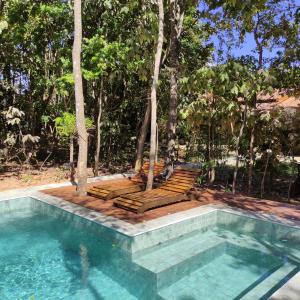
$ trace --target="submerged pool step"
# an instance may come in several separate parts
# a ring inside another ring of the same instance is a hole
[[[252,288],[249,292],[244,295],[239,295],[241,296],[239,299],[247,300],[260,299],[266,300],[267,299],[279,288],[284,284],[286,276],[292,277],[291,276],[295,275],[299,269],[294,265],[288,262],[285,262],[281,267],[277,269],[259,284],[255,287]]]
[[[73,295],[75,297],[72,299],[92,299],[96,298],[105,300],[114,299],[121,299],[136,300],[138,299],[129,292],[126,288],[109,276],[108,276],[100,270],[93,269],[91,273],[92,276],[89,276],[89,278],[82,278],[83,285],[86,288],[83,288]]]
[[[225,239],[214,237],[213,239],[209,238],[209,235],[205,236],[202,231],[199,233],[180,238],[170,243],[162,244],[159,248],[155,248],[151,251],[143,255],[141,255],[134,259],[134,263],[155,274],[157,282],[157,289],[159,290],[175,282],[181,278],[189,274],[200,267],[208,263],[225,251],[226,245]]]

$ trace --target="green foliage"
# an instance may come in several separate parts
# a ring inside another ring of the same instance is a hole
[[[57,132],[59,136],[66,138],[68,138],[76,135],[76,118],[75,114],[67,112],[64,112],[61,117],[59,117],[55,118],[55,127]],[[93,122],[90,118],[86,118],[85,122],[87,130],[93,128]]]
[[[177,131],[180,142],[187,149],[185,154],[187,159],[203,162],[207,170],[214,168],[234,149],[243,120],[243,111],[247,104],[246,125],[240,144],[240,156],[248,158],[251,127],[255,126],[255,154],[264,161],[266,149],[271,149],[274,154],[271,159],[271,165],[275,163],[276,154],[287,154],[300,147],[286,138],[292,134],[298,142],[299,116],[286,116],[282,111],[257,113],[256,108],[256,96],[280,88],[286,88],[289,94],[299,87],[300,78],[299,67],[299,14],[292,8],[294,1],[270,1],[266,0],[250,1],[224,1],[208,0],[201,5],[196,1],[186,1],[179,51],[180,61],[178,79],[179,97],[178,105],[179,117]],[[5,113],[0,117],[0,151],[17,160],[15,153],[24,161],[24,155],[18,153],[31,153],[34,148],[38,149],[41,161],[47,157],[49,149],[55,148],[51,157],[58,159],[62,150],[57,147],[57,134],[65,142],[70,137],[76,135],[76,122],[74,114],[66,112],[74,112],[74,80],[72,72],[73,11],[70,1],[0,0],[0,111]],[[134,160],[136,142],[149,96],[157,32],[157,7],[153,1],[88,0],[84,2],[82,15],[83,21],[83,35],[82,64],[86,122],[88,129],[93,128],[93,120],[97,120],[99,99],[101,98],[101,143],[100,160],[111,168],[111,164],[127,164]],[[163,154],[167,134],[168,104],[170,92],[170,5],[165,2],[165,36],[158,94],[158,119],[160,148]],[[253,36],[256,30],[258,45],[265,51],[280,47],[281,51],[271,60],[264,59],[262,69],[259,65],[258,46],[253,56],[231,57],[230,48],[238,46],[248,34]],[[90,164],[94,153],[96,135],[92,131],[89,137]],[[228,52],[213,43],[212,34],[220,39],[220,45],[227,44]]]
[[[85,39],[83,50],[83,59],[85,63],[85,67],[83,73],[85,79],[89,80],[96,79],[102,76],[106,76],[113,72],[115,73],[121,69],[126,63],[126,59],[129,51],[129,47],[122,43],[114,41],[110,43],[102,36],[96,35],[89,39]]]

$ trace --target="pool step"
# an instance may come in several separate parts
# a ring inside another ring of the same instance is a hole
[[[112,253],[107,255],[108,259],[102,262],[101,267],[101,271],[107,276],[111,278],[116,282],[127,289],[128,291],[138,299],[153,299],[157,292],[156,289],[156,276],[150,271],[138,265],[131,261],[131,256],[130,256],[116,250],[114,253],[112,250]],[[127,299],[125,298],[111,298],[114,299]]]
[[[263,281],[246,294],[243,297],[242,294],[240,299],[246,300],[261,299],[267,300],[265,299],[267,299],[279,288],[286,282],[283,282],[285,278],[285,277],[289,275],[291,277],[300,270],[294,265],[289,263],[290,262],[285,262],[282,266],[275,271]],[[282,283],[280,286],[281,281]]]
[[[187,237],[183,237],[169,243],[162,244],[159,248],[154,248],[153,251],[149,251],[145,254],[134,258],[134,263],[156,275],[157,289],[159,290],[177,281],[181,278],[191,273],[195,270],[208,263],[224,252],[227,244],[223,239],[215,237],[213,239],[206,237],[201,233],[196,233]]]
[[[244,258],[239,255],[235,256],[234,252],[230,251],[230,244],[225,254],[219,257],[214,261],[195,271],[189,275],[182,278],[176,282],[160,290],[159,293],[160,300],[177,299],[215,299],[222,300],[235,299],[252,300],[254,299],[267,300],[270,294],[267,292],[278,286],[278,283],[289,274],[295,270],[295,265],[288,264],[287,262],[278,263],[275,258],[272,264],[271,256],[268,261],[264,261],[265,257],[261,257],[259,262],[252,265],[253,271],[247,272],[248,259],[252,260],[248,253],[244,253]],[[271,264],[268,273],[263,272],[260,276],[257,268],[262,262],[265,266]]]
[[[77,293],[73,295],[73,299],[101,299],[105,300],[116,299],[120,299],[137,300],[138,298],[131,294],[126,288],[109,276],[108,276],[99,269],[93,269],[89,275],[89,278],[84,279],[84,274],[82,280],[83,288],[77,291]]]

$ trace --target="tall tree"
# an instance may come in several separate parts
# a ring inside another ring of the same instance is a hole
[[[73,69],[74,80],[75,88],[75,97],[76,119],[76,123],[78,138],[78,143],[79,147],[77,165],[77,174],[78,180],[77,191],[80,196],[86,195],[87,171],[88,137],[86,128],[85,123],[84,102],[83,89],[81,69],[81,55],[82,33],[81,3],[81,0],[74,0],[74,40],[72,53]]]
[[[294,6],[295,5],[294,0],[289,0],[287,1],[267,1],[262,9],[257,12],[252,19],[252,24],[248,26],[248,31],[253,31],[253,35],[256,46],[256,50],[258,57],[258,68],[261,72],[264,67],[264,50],[271,50],[275,47],[282,46],[289,40],[290,34],[295,29],[291,19],[291,15],[295,9]],[[254,117],[254,120],[250,135],[249,152],[248,186],[248,193],[252,193],[252,184],[254,160],[254,150],[255,139],[256,121]],[[252,103],[252,114],[256,117],[257,101],[257,94],[255,94]]]
[[[140,131],[140,133],[137,144],[137,152],[135,164],[135,170],[136,172],[140,171],[140,170],[142,166],[143,153],[145,140],[146,140],[147,132],[149,126],[151,114],[151,101],[152,100],[148,99],[147,105],[144,117]]]
[[[223,1],[207,0],[208,4],[214,9],[221,5],[223,10],[218,9],[219,18],[227,23],[226,27],[236,31],[239,36],[239,43],[244,41],[246,34],[252,35],[256,46],[255,50],[257,54],[257,64],[256,69],[263,71],[265,63],[264,54],[266,50],[271,51],[275,48],[285,48],[289,45],[289,41],[293,41],[298,27],[294,21],[297,8],[295,0],[288,0],[284,1],[276,0],[269,0],[255,1],[250,5],[245,1]],[[252,192],[252,184],[253,170],[255,159],[254,151],[256,126],[257,120],[257,95],[254,95],[249,104],[249,111],[252,116],[252,121],[250,125],[249,154],[248,179],[248,193]],[[235,34],[231,36],[237,36]]]
[[[179,40],[181,35],[183,23],[184,15],[184,1],[178,0],[170,0],[170,54],[169,62],[170,84],[169,110],[168,115],[168,122],[167,126],[168,138],[167,159],[168,171],[168,176],[170,176],[173,171],[173,165],[175,158],[175,148],[176,134],[177,116],[178,94],[178,84],[179,66],[180,44]]]
[[[159,75],[161,59],[163,43],[164,35],[164,11],[163,0],[157,0],[157,4],[159,12],[158,19],[158,35],[157,46],[154,63],[154,68],[152,85],[151,90],[151,126],[150,149],[150,156],[149,171],[148,176],[147,185],[146,189],[148,190],[152,189],[153,183],[153,178],[154,168],[156,149],[156,138],[157,130],[156,132],[157,112],[157,91]]]

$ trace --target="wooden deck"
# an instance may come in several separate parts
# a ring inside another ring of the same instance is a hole
[[[95,185],[88,189],[87,193],[92,196],[105,200],[112,199],[126,194],[139,192],[144,190],[145,188],[146,181],[149,170],[149,162],[145,162],[140,172],[136,175],[132,177],[122,179],[115,182],[98,184],[99,185]],[[154,177],[158,177],[162,173],[164,169],[164,163],[160,162],[155,164],[154,169]]]
[[[265,214],[271,214],[288,219],[293,220],[300,221],[300,204],[296,205],[288,204],[270,200],[258,199],[237,194],[235,196],[230,193],[208,189],[202,189],[198,191],[194,191],[190,194],[191,199],[190,201],[178,202],[174,204],[161,207],[155,209],[149,210],[142,214],[137,214],[133,212],[119,208],[113,205],[113,200],[108,200],[106,201],[89,196],[80,196],[76,195],[76,186],[70,186],[43,190],[44,193],[64,199],[64,200],[75,204],[101,213],[105,215],[120,219],[133,224],[155,219],[164,216],[187,210],[204,205],[211,204],[225,204],[233,208],[237,207],[241,209],[249,210],[255,212],[262,212]],[[93,184],[89,184],[91,187]]]
[[[114,204],[119,207],[128,210],[132,211],[136,213],[143,213],[147,210],[187,200],[189,200],[187,193],[193,186],[196,180],[200,173],[199,170],[188,169],[177,167],[174,171],[170,178],[158,188],[153,190],[143,192],[139,192],[132,194],[127,194],[117,198],[114,200]]]

